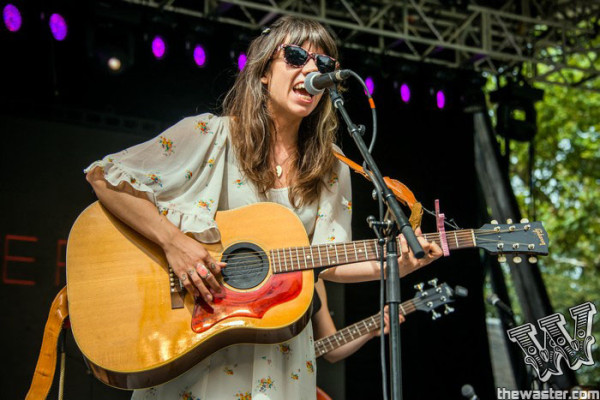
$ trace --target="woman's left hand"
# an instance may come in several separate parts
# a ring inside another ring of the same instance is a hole
[[[443,253],[441,248],[434,242],[428,242],[423,236],[421,229],[417,228],[415,231],[417,238],[425,253],[424,257],[420,259],[416,258],[410,249],[405,238],[401,233],[399,236],[401,249],[400,250],[400,257],[398,258],[400,274],[401,277],[405,276],[412,272],[429,264],[440,257]]]

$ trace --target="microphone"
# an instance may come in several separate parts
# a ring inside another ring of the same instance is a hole
[[[469,400],[479,400],[479,399],[475,392],[473,387],[469,384],[466,384],[462,386],[461,391],[462,396]]]
[[[498,308],[499,310],[512,319],[514,319],[514,314],[510,307],[501,300],[500,299],[497,294],[493,293],[491,295],[487,297],[487,299],[488,303]]]
[[[317,95],[323,92],[327,88],[346,79],[351,76],[351,71],[346,69],[347,70],[339,70],[332,72],[323,74],[316,72],[312,72],[307,75],[304,84],[306,90],[309,94],[313,95]]]

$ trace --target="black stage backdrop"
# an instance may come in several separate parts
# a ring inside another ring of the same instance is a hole
[[[73,38],[69,48],[43,42],[38,54],[27,52],[23,46],[41,39],[32,33],[17,43],[3,34],[2,43],[12,58],[1,67],[7,79],[1,97],[0,131],[4,140],[1,152],[2,183],[0,228],[2,275],[0,286],[0,323],[4,331],[1,350],[3,357],[0,385],[5,399],[23,398],[30,384],[42,338],[43,329],[51,301],[64,283],[65,240],[76,216],[95,198],[81,170],[100,156],[153,137],[182,117],[216,109],[214,105],[230,84],[234,73],[227,49],[215,50],[216,61],[201,70],[176,59],[158,64],[139,48],[135,64],[121,76],[109,76],[84,56],[83,39]],[[393,74],[385,78],[375,74],[376,87],[374,95],[379,115],[379,138],[373,154],[384,174],[406,183],[427,208],[433,209],[433,199],[440,199],[442,211],[464,228],[477,227],[480,213],[473,159],[473,130],[471,116],[463,112],[461,100],[470,84],[461,78],[446,84],[448,103],[444,110],[435,109],[430,90],[437,70],[419,64],[411,87],[413,95],[410,104],[402,104]],[[461,399],[460,386],[469,382],[483,399],[493,398],[493,384],[486,333],[482,290],[484,273],[477,250],[461,250],[402,280],[402,299],[414,297],[413,285],[437,277],[440,281],[469,288],[469,297],[454,304],[457,311],[434,322],[428,314],[418,312],[409,316],[402,329],[404,399]],[[375,339],[348,360],[332,368],[319,362],[319,385],[337,399],[382,398],[379,344]],[[378,312],[379,283],[328,286],[338,329]],[[65,398],[89,399],[128,398],[130,393],[109,388],[87,375],[83,360],[71,336],[67,334],[67,370]],[[371,185],[361,177],[353,174],[354,240],[373,237],[364,220],[378,211],[371,197]],[[361,89],[352,82],[345,97],[355,122],[365,123],[370,133],[370,114]],[[357,64],[368,56],[345,52],[342,58],[345,66],[363,74],[378,70]],[[346,154],[359,161],[358,152],[344,130],[340,130],[340,141]],[[221,44],[237,40],[230,27],[217,27]],[[436,230],[432,216],[424,216],[424,231]],[[56,384],[49,397],[56,398]]]

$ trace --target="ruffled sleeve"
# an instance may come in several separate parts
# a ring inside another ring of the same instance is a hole
[[[124,181],[137,190],[145,193],[156,206],[158,210],[185,233],[190,232],[200,241],[210,243],[220,241],[220,236],[214,218],[218,205],[226,162],[226,149],[228,134],[227,119],[209,114],[203,114],[198,116],[186,118],[168,129],[155,138],[117,153],[109,155],[93,163],[83,171],[86,172],[98,166],[103,169],[105,178],[110,184],[116,187]]]
[[[328,243],[335,243],[348,242],[352,240],[351,229],[352,205],[350,172],[349,167],[337,159],[336,163],[331,175],[325,177],[326,189],[321,192],[317,214],[317,219],[311,244],[314,245]],[[340,153],[342,152],[337,146],[333,146],[335,150]]]

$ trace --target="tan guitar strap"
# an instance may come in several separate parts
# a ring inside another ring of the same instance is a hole
[[[405,185],[398,181],[384,176],[384,181],[388,187],[392,190],[398,200],[403,204],[409,207],[411,211],[409,221],[413,229],[415,229],[420,226],[423,212],[421,203],[417,201],[411,190]],[[341,161],[349,166],[353,170],[369,180],[371,180],[370,176],[364,171],[363,167],[341,154],[335,151],[334,150],[334,155]]]
[[[65,286],[57,295],[52,303],[47,321],[45,326],[42,344],[31,385],[25,400],[42,399],[46,399],[52,385],[56,368],[57,354],[57,344],[64,322],[68,315],[67,293]]]

